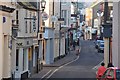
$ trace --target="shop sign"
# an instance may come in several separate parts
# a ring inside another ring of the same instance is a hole
[[[19,47],[23,46],[23,43],[17,43],[15,44]]]
[[[42,15],[42,20],[47,20],[48,18],[48,14],[45,12],[43,12]]]

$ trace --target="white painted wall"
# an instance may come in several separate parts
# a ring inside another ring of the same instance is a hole
[[[18,37],[31,37],[36,36],[37,28],[38,27],[37,24],[38,23],[36,19],[36,30],[34,33],[33,28],[33,20],[27,19],[27,33],[25,32],[26,30],[25,31],[26,22],[25,24],[26,19],[23,18],[30,18],[30,11],[31,13],[31,17],[32,19],[35,12],[35,17],[36,15],[37,16],[36,12],[27,10],[25,9],[18,9],[18,13],[19,17],[18,15],[19,19],[19,28]],[[32,31],[30,34],[30,20],[31,22],[32,26],[31,24]],[[26,13],[27,11],[27,15],[26,17]],[[38,17],[36,17],[36,18],[37,18]]]
[[[65,11],[67,12],[66,15],[67,13],[66,20],[66,25],[61,25],[64,27],[70,27],[71,23],[71,2],[65,2],[67,3],[62,3],[61,6],[61,10],[67,10]],[[62,12],[63,11],[61,11],[61,12]]]
[[[60,54],[61,55],[65,55],[65,38],[63,38],[65,37],[61,38],[61,47],[60,45],[61,49],[60,51],[61,51]]]
[[[3,31],[2,27],[3,29],[2,24],[2,15],[0,14],[0,64],[3,64],[3,33],[2,35]],[[0,79],[2,79],[2,73],[3,67],[4,66],[0,65]],[[1,14],[3,12],[0,11]]]
[[[12,49],[11,54],[12,52],[11,57],[11,69],[13,70],[11,70],[14,75],[14,71],[16,70],[16,63],[15,65],[16,61],[16,40],[12,40]]]
[[[51,27],[49,23],[50,21],[50,19],[49,19],[51,15],[50,12],[50,7],[53,7],[49,5],[53,3],[49,3],[51,2],[49,1],[50,0],[46,1],[46,7],[44,11],[48,14],[49,18],[45,21],[45,26],[47,27]]]
[[[0,26],[0,45],[1,43],[0,48],[0,60],[1,58],[0,62],[1,66],[0,64],[0,79],[3,78],[10,78],[11,76],[11,55],[10,57],[11,51],[8,47],[8,41],[11,39],[9,38],[11,34],[11,17],[9,13],[4,12],[0,11],[0,19],[1,17]],[[6,21],[4,24],[2,20],[3,20],[3,17],[5,17]]]
[[[59,39],[55,39],[54,42],[54,58],[57,58],[59,55]]]
[[[119,30],[120,26],[120,16],[119,18],[120,12],[120,2],[118,3],[119,2],[114,2],[113,5],[113,16],[114,14],[113,19],[113,36],[112,40],[113,38],[112,42],[112,46],[113,44],[112,49],[112,55],[113,61],[113,65],[116,66],[120,67],[120,57],[119,59],[120,55],[120,34],[119,36],[120,32],[120,28]]]

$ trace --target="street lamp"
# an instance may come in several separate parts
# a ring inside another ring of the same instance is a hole
[[[43,12],[45,8],[46,2],[47,1],[43,0],[41,2],[42,13]]]
[[[37,4],[38,10],[37,12],[38,16],[38,28],[37,32],[38,42],[38,46],[39,46],[40,46],[40,40],[38,39],[42,38],[42,34],[39,34],[40,32],[39,28],[40,30],[40,14],[39,16],[41,10],[43,14],[46,4],[46,1],[45,0],[41,0],[40,4],[38,0],[38,6]],[[38,73],[41,68],[42,70],[43,65],[41,61],[40,63],[41,58],[38,58],[37,63],[37,71]],[[40,48],[41,47],[37,47],[39,48],[39,50],[37,54],[38,57],[40,55],[39,52],[41,49]],[[41,9],[40,10],[40,8],[41,8]]]
[[[98,27],[98,31],[97,35],[101,35],[101,18],[103,15],[103,11],[99,10],[97,12],[98,20],[98,24],[99,22]]]

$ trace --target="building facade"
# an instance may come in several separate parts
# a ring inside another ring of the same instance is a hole
[[[0,48],[0,65],[1,63],[0,68],[0,79],[7,79],[11,78],[11,53],[12,55],[11,51],[12,47],[11,42],[11,36],[12,32],[11,34],[12,24],[11,26],[12,22],[11,24],[12,16],[11,14],[13,13],[14,9],[11,4],[12,3],[3,2],[0,0],[0,8],[1,6],[0,13],[0,45],[1,43]]]
[[[15,3],[16,9],[12,15],[12,39],[13,37],[12,42],[13,47],[12,50],[12,70],[11,74],[12,72],[12,77],[15,78],[26,78],[39,71],[38,69],[39,62],[38,62],[40,59],[39,54],[40,56],[39,51],[38,38],[37,34],[38,28],[38,19],[39,15],[38,17],[37,7],[38,9],[37,4],[39,3],[35,2],[37,3],[31,3],[27,2],[23,3],[19,1]],[[25,4],[29,4],[31,8],[28,8],[30,7]],[[32,6],[35,4],[36,4],[36,6]]]
[[[113,21],[113,33],[112,37],[113,35],[112,46],[112,57],[113,65],[117,67],[120,67],[120,57],[119,59],[120,55],[120,46],[119,43],[120,45],[119,39],[120,41],[120,34],[119,36],[120,30],[119,32],[120,28],[119,30],[120,26],[120,22],[118,21],[120,21],[120,17],[118,17],[120,13],[119,10],[120,12],[120,4],[119,6],[120,2],[119,1],[117,2],[113,2],[113,16],[114,14]]]

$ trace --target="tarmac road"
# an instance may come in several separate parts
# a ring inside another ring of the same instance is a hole
[[[73,62],[69,64],[54,72],[55,73],[51,75],[50,79],[56,78],[59,79],[65,79],[69,78],[70,80],[73,79],[73,80],[75,79],[84,80],[82,79],[88,80],[92,80],[90,79],[95,80],[97,79],[95,79],[96,75],[96,73],[95,75],[96,70],[92,68],[94,67],[98,64],[103,60],[103,53],[97,53],[97,50],[95,49],[93,41],[86,41],[82,40],[81,43],[81,51],[79,57],[79,59],[78,60]]]

